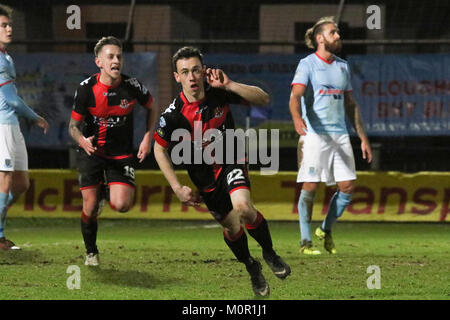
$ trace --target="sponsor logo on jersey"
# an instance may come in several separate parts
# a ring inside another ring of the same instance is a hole
[[[164,130],[163,132],[162,128],[158,128],[157,131],[157,132],[162,138],[164,135]]]
[[[5,159],[5,165],[7,168],[11,168],[12,167],[12,163],[11,159]]]
[[[129,102],[125,99],[121,99],[121,102],[119,106],[123,109],[125,109],[129,107],[130,106]]]
[[[319,92],[319,94],[324,95],[328,95],[343,94],[344,92],[344,90],[338,89],[329,89],[323,90],[325,89],[320,89]]]
[[[159,124],[160,127],[165,127],[166,126],[166,122],[164,118],[162,117],[160,117]]]
[[[215,118],[219,118],[223,116],[224,112],[223,108],[219,107],[218,107],[214,109],[214,116]]]
[[[108,97],[109,96],[115,96],[118,94],[115,92],[103,92],[103,95]]]
[[[114,116],[106,118],[93,116],[93,122],[98,125],[104,127],[119,127],[124,125],[127,119],[127,116]]]

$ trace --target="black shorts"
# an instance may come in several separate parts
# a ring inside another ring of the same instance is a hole
[[[250,189],[250,181],[248,176],[248,172],[245,165],[234,164],[236,165],[227,165],[224,170],[219,175],[214,186],[206,190],[201,191],[200,193],[204,202],[215,219],[218,221],[222,221],[233,208],[230,196],[231,193],[239,189]]]
[[[95,155],[88,156],[84,150],[77,150],[77,155],[78,177],[80,188],[82,191],[84,189],[95,188],[102,183],[109,184],[125,184],[134,187],[135,185],[135,173],[134,175],[135,160],[133,156],[121,159],[108,159]]]

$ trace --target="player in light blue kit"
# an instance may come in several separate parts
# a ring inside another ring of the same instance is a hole
[[[346,115],[351,122],[361,142],[362,157],[369,162],[373,159],[370,144],[366,135],[360,110],[353,96],[348,63],[335,55],[340,52],[342,46],[338,29],[333,17],[323,17],[311,28],[306,31],[305,38],[307,46],[312,49],[316,49],[315,53],[309,55],[300,61],[291,85],[291,92],[289,106],[296,130],[300,136],[299,143],[299,170],[297,180],[303,184],[298,204],[301,237],[300,250],[303,254],[320,254],[320,250],[315,250],[312,246],[310,227],[315,193],[320,182],[324,182],[328,185],[333,185],[337,183],[338,189],[330,201],[327,215],[321,226],[315,230],[315,234],[320,240],[324,240],[324,247],[329,253],[336,254],[336,249],[331,234],[332,226],[350,203],[356,178],[356,172],[353,152],[346,126]]]
[[[46,120],[38,115],[28,106],[23,101],[17,94],[17,90],[14,83],[16,74],[13,62],[10,56],[5,52],[7,45],[12,41],[11,10],[9,7],[0,5],[0,250],[8,250],[21,249],[11,241],[5,238],[4,230],[7,212],[8,207],[24,192],[29,188],[28,164],[27,153],[24,139],[20,129],[18,118],[20,116],[24,117],[33,121],[46,132],[49,126]]]

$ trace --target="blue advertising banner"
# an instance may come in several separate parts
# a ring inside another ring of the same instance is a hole
[[[264,90],[271,96],[271,102],[269,106],[263,107],[253,107],[249,109],[245,107],[239,107],[235,106],[233,109],[235,121],[240,125],[244,126],[245,116],[249,115],[251,118],[251,126],[255,126],[260,124],[265,121],[285,122],[290,124],[291,118],[289,111],[289,106],[290,84],[294,75],[298,63],[302,57],[295,55],[259,54],[209,54],[205,56],[205,64],[209,67],[222,69],[231,79],[240,82],[261,87]]]
[[[11,55],[15,63],[17,75],[16,85],[20,96],[39,114],[43,116],[49,121],[50,129],[46,136],[41,129],[25,121],[21,121],[22,132],[29,147],[65,149],[74,143],[68,133],[68,125],[70,118],[74,95],[79,83],[93,74],[100,72],[95,64],[93,54],[82,54],[43,53],[29,54],[17,53]],[[125,53],[124,58],[124,66],[123,73],[138,79],[147,87],[155,99],[157,99],[158,88],[157,75],[157,53]],[[146,125],[146,110],[138,105],[134,110],[134,122],[135,126],[134,137],[134,145],[137,150],[145,131]]]
[[[352,74],[352,83],[355,97],[359,104],[369,136],[449,135],[450,126],[450,54],[445,54],[424,55],[377,55],[349,56],[348,60]],[[291,123],[289,108],[290,85],[299,61],[306,55],[242,54],[210,54],[205,57],[206,66],[221,68],[234,80],[250,84],[259,85],[271,95],[272,100],[269,108],[258,108],[244,109],[240,107],[233,108],[237,124],[243,126],[246,116],[251,116],[251,126],[280,128],[280,137],[295,145],[298,138]]]
[[[448,135],[450,128],[450,54],[427,54],[425,55],[387,55],[353,56],[348,58],[352,72],[352,82],[356,99],[360,105],[369,135],[421,136],[430,135]]]

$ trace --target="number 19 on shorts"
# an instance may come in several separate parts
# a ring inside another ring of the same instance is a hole
[[[135,171],[133,167],[127,165],[123,167],[124,171],[124,176],[125,176],[133,180],[135,180]]]

